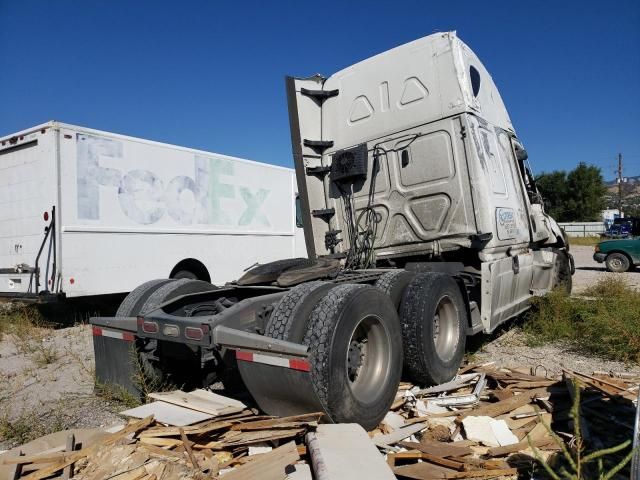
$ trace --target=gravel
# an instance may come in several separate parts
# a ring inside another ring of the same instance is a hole
[[[600,279],[609,277],[622,278],[633,288],[640,291],[640,269],[636,269],[632,271],[623,273],[615,273],[607,272],[604,265],[593,260],[594,247],[584,246],[572,246],[570,252],[574,258],[576,269],[575,275],[573,277],[573,293],[578,294],[582,292],[587,288],[593,285]]]

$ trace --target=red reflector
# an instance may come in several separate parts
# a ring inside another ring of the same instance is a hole
[[[185,337],[194,340],[201,340],[203,337],[204,333],[201,328],[195,327],[186,327],[185,330]]]
[[[158,325],[156,322],[148,321],[143,321],[142,324],[142,331],[146,333],[150,333],[153,334],[158,333],[159,329]]]
[[[123,332],[122,335],[122,339],[125,341],[134,341],[135,339],[135,338],[134,334],[127,332]]]
[[[308,361],[296,359],[291,359],[289,360],[290,368],[297,370],[306,371],[310,371],[310,365]]]
[[[102,330],[100,327],[94,326],[92,328],[92,332],[94,336],[101,336],[102,334]]]
[[[253,361],[253,354],[251,353],[237,350],[236,353],[236,359],[241,360],[249,361],[249,362]]]
[[[48,221],[49,219],[49,213],[45,211],[43,215],[44,221]]]
[[[74,285],[73,284],[75,283],[75,279],[73,277],[69,279],[70,284]]]

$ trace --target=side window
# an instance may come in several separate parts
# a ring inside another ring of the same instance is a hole
[[[303,228],[302,213],[302,208],[300,196],[296,193],[295,202],[295,213],[296,227],[299,228]]]

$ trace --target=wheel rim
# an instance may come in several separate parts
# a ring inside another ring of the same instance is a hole
[[[379,318],[373,314],[360,320],[353,330],[347,347],[346,364],[346,371],[348,384],[354,396],[358,401],[367,402],[380,393],[380,385],[384,383],[389,373],[391,347],[387,331]]]
[[[437,305],[433,320],[433,341],[437,355],[445,362],[450,361],[455,354],[458,340],[458,313],[455,305],[449,296],[443,296]]]
[[[614,257],[610,259],[610,264],[611,268],[615,269],[619,269],[623,268],[623,260],[618,257]]]

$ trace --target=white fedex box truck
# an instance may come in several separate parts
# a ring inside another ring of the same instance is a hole
[[[244,270],[257,262],[307,256],[300,222],[296,221],[296,180],[292,169],[54,122],[50,122],[0,139],[0,296],[42,302],[69,298],[129,292],[142,282],[156,278],[195,278],[220,284],[239,278]]]

